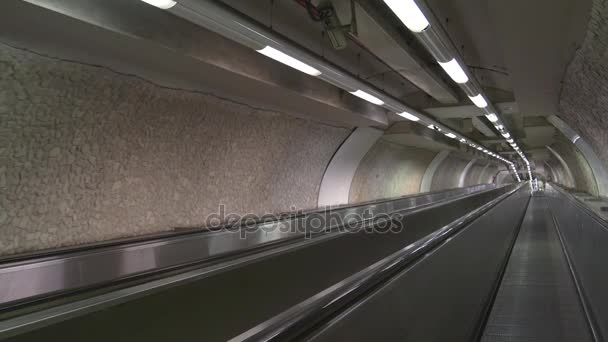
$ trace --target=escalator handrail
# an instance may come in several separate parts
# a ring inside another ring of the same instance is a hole
[[[436,231],[343,280],[308,299],[231,339],[230,342],[245,341],[289,340],[294,338],[346,306],[360,296],[380,284],[385,282],[423,255],[427,253],[457,233],[471,222],[522,188],[526,184],[521,184],[514,189],[449,223]]]
[[[569,193],[555,183],[552,183],[549,185],[559,193],[572,202],[580,209],[600,225],[603,229],[608,230],[608,222],[601,217],[581,200],[575,196]]]
[[[305,235],[301,231],[283,233],[279,236],[273,235],[263,239],[239,239],[235,232],[221,231],[175,236],[145,241],[132,242],[121,245],[105,246],[54,255],[49,255],[33,258],[27,258],[0,263],[0,282],[5,284],[5,291],[0,291],[0,309],[7,310],[17,306],[28,305],[33,302],[63,295],[77,290],[107,285],[114,282],[174,269],[186,267],[221,258],[234,258],[238,255],[297,241]],[[413,213],[436,206],[493,191],[500,191],[506,187],[493,188],[462,195],[451,195],[454,191],[448,190],[449,195],[443,199],[440,193],[435,193],[418,205],[416,201],[382,207],[375,206],[373,210],[407,213]],[[32,287],[26,284],[43,282],[50,275],[56,279],[61,272],[61,282],[46,282],[46,288]],[[180,253],[165,253],[168,257],[159,261],[158,257],[169,249],[179,248]],[[99,265],[103,258],[104,269],[89,267],[89,264]],[[222,249],[203,248],[207,246],[219,246],[221,243]],[[339,211],[342,216],[352,208]],[[358,205],[353,208],[368,208],[369,206]],[[329,232],[340,227],[329,226]],[[262,234],[264,229],[259,229],[254,233]],[[412,196],[416,198],[430,194]],[[20,286],[24,281],[27,286]],[[115,264],[121,267],[110,267]],[[130,256],[138,258],[134,261]],[[143,260],[140,265],[137,260]],[[118,264],[128,262],[128,265]]]
[[[128,245],[134,246],[162,240],[190,235],[210,233],[227,229],[228,225],[222,225],[214,229],[196,228],[182,228],[182,230],[149,234],[143,236],[131,237],[73,246],[64,247],[5,256],[0,256],[0,266],[9,263],[22,262],[27,260],[45,258],[51,258],[68,254],[74,254],[89,251],[93,249],[100,249]],[[479,184],[461,188],[455,188],[438,191],[427,192],[395,197],[362,202],[354,204],[339,205],[301,211],[300,213],[287,212],[275,214],[278,218],[272,221],[256,222],[256,224],[267,224],[281,221],[297,219],[312,214],[324,213],[328,211],[338,211],[346,209],[362,208],[379,205],[390,202],[395,202],[431,196],[447,195],[446,197],[433,200],[431,202],[423,203],[418,206],[466,196],[499,189],[511,185],[495,186],[492,184]],[[231,227],[235,229],[239,229],[239,227]]]

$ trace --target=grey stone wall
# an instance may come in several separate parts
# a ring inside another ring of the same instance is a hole
[[[169,230],[175,227],[203,225],[207,215],[218,210],[219,203],[228,204],[227,211],[261,213],[287,211],[292,206],[314,209],[323,172],[334,152],[350,132],[346,129],[328,126],[253,107],[207,94],[165,88],[135,77],[118,74],[106,69],[48,58],[0,45],[0,254],[4,255],[34,250],[79,244]]]
[[[583,137],[593,148],[606,167],[608,167],[608,59],[606,55],[608,51],[608,0],[593,0],[592,12],[585,39],[581,48],[577,51],[573,60],[569,66],[565,75],[560,102],[560,117]]]
[[[422,179],[427,168],[436,153],[423,149],[405,146],[380,139],[370,150],[361,162],[352,181],[349,198],[349,203],[355,203],[385,198],[398,197],[419,192]]]

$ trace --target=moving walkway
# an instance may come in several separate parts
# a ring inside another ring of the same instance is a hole
[[[593,219],[572,197],[559,188],[550,188],[544,196],[531,195],[527,183],[497,188],[482,186],[446,191],[284,216],[247,227],[185,231],[147,239],[118,242],[4,260],[0,273],[2,284],[0,336],[11,341],[63,340],[124,341],[322,340],[501,341],[550,338],[572,341],[601,340],[603,308],[588,304],[604,294],[586,282],[594,267],[585,263],[587,256],[573,255],[569,249],[579,249],[562,219],[566,209]],[[551,315],[539,313],[535,305],[555,305]],[[538,298],[537,302],[524,300],[517,304],[523,298]],[[521,318],[531,323],[517,325]],[[402,228],[390,232],[386,227]],[[518,280],[522,286],[512,287]]]

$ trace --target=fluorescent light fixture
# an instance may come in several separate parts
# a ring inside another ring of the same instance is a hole
[[[466,143],[467,142],[466,139],[462,138],[463,139],[460,139],[461,144],[462,143]]]
[[[505,129],[504,128],[504,126],[502,125],[496,125],[495,128],[500,131],[501,130]]]
[[[487,107],[487,103],[482,94],[478,94],[477,96],[472,96],[474,97],[469,96],[470,100],[479,108],[483,108]]]
[[[384,104],[384,102],[378,98],[361,90],[358,90],[354,92],[349,92],[352,94],[371,103],[375,104],[380,106]]]
[[[169,9],[177,4],[175,3],[177,2],[170,0],[142,0],[142,1],[151,5],[157,7],[161,9]]]
[[[401,112],[403,113],[398,113],[398,115],[404,118],[415,122],[421,120],[416,116],[407,112]]]
[[[486,115],[486,116],[490,122],[497,122],[498,120],[498,118],[496,114],[488,114],[490,115]]]
[[[510,138],[510,134],[507,132],[505,133],[504,133],[501,135],[505,138]]]
[[[321,72],[313,67],[298,60],[270,46],[266,46],[266,47],[257,51],[262,54],[277,61],[309,75],[316,76],[321,75]]]
[[[455,139],[453,138],[457,138],[455,137],[457,136],[452,133],[449,133],[445,134],[447,137]]]
[[[438,63],[444,70],[452,79],[455,83],[463,84],[469,81],[468,77],[456,59],[453,59],[446,63],[438,62]]]
[[[481,147],[477,147],[477,149],[481,151],[482,150],[484,149]]]
[[[383,0],[386,4],[397,16],[410,31],[418,33],[423,31],[430,25],[427,19],[417,5],[413,0]]]
[[[514,143],[514,140],[512,139],[507,139],[507,142],[510,143]]]

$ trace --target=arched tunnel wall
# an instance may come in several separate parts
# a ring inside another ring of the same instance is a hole
[[[485,184],[493,182],[497,172],[496,166],[488,163],[488,161],[484,160],[475,160],[474,164],[470,167],[468,171],[464,176],[463,182],[462,186],[468,186],[480,184]]]
[[[459,187],[460,178],[465,168],[470,160],[458,155],[450,154],[441,164],[437,169],[432,180],[431,191],[437,191],[443,189],[447,189]]]
[[[593,0],[591,14],[584,42],[575,55],[565,74],[560,101],[560,116],[565,122],[582,136],[592,147],[604,165],[608,168],[608,119],[608,109],[608,61],[605,56],[608,49],[608,26],[606,22],[608,18],[608,2],[601,0]]]
[[[355,203],[378,199],[402,196],[419,192],[422,179],[427,168],[436,153],[424,149],[404,146],[381,138],[370,150],[361,162],[352,181],[349,198],[349,203]]]
[[[598,189],[593,172],[585,158],[571,142],[562,137],[559,137],[557,142],[550,147],[560,155],[568,166],[574,180],[574,184],[577,190],[584,191],[595,196],[598,196]]]
[[[291,206],[307,209],[316,207],[319,185],[327,164],[350,130],[316,123],[202,94],[163,88],[132,76],[126,76],[101,68],[47,58],[0,45],[0,104],[0,215],[0,252],[5,254],[84,243],[169,230],[175,227],[203,225],[207,215],[218,211],[218,204],[226,204],[226,212],[254,213],[290,211]]]
[[[499,185],[509,184],[515,182],[512,173],[505,169],[502,169],[497,171],[495,183]]]
[[[555,182],[561,185],[572,189],[575,185],[567,175],[567,173],[560,162],[556,158],[552,156],[548,162],[547,162],[550,167],[551,181]]]
[[[164,87],[136,76],[119,73],[106,68],[41,55],[0,45],[0,104],[0,254],[5,255],[167,231],[180,227],[204,227],[209,215],[218,212],[222,203],[225,212],[261,214],[316,208],[323,175],[333,156],[353,130],[300,118],[211,94]],[[418,147],[404,146],[381,138],[367,153],[357,168],[349,193],[350,203],[419,193],[425,172],[438,151]],[[462,172],[474,156],[453,151],[438,167],[432,179],[431,192],[492,181],[496,169],[480,162],[473,165],[460,183]]]
[[[498,174],[500,167],[493,163],[491,163],[491,164],[484,168],[484,169],[481,174],[479,179],[479,183],[493,183],[498,184],[497,181]]]

